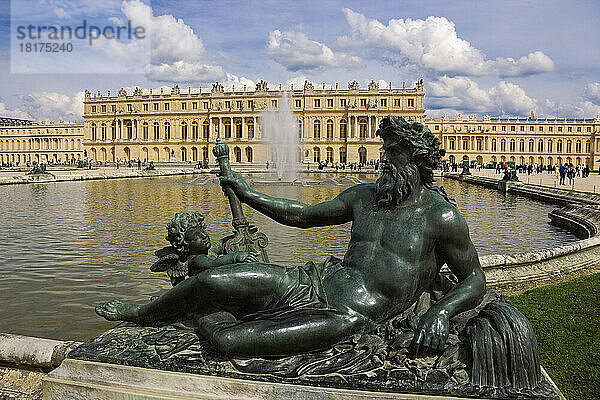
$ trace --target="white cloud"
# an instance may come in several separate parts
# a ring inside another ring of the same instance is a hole
[[[100,38],[93,42],[93,46],[103,51],[111,58],[128,67],[132,71],[144,72],[148,78],[155,81],[176,82],[206,82],[220,80],[226,80],[228,76],[221,66],[211,64],[207,62],[204,46],[201,39],[182,19],[177,19],[171,15],[154,16],[152,8],[138,0],[131,0],[122,2],[121,10],[134,27],[145,27],[144,38],[140,39],[135,38],[126,43],[120,42],[113,39]],[[116,23],[120,18],[112,17],[108,19]]]
[[[296,90],[304,87],[304,83],[310,80],[304,75],[300,75],[289,79],[285,82],[286,87],[291,87],[292,84]]]
[[[255,82],[245,77],[239,77],[230,73],[226,73],[226,77],[223,83],[224,87],[228,89],[234,86],[241,89],[244,85],[249,89],[255,87]]]
[[[592,103],[598,105],[600,105],[600,82],[594,82],[586,85],[583,92],[582,97]]]
[[[61,120],[68,121],[80,121],[83,113],[83,108],[84,92],[78,92],[71,96],[55,92],[38,92],[25,95],[21,95],[20,98],[23,103],[22,109],[33,118],[38,121],[43,120],[50,120],[57,121]]]
[[[54,14],[59,18],[62,19],[69,19],[71,18],[69,14],[66,12],[64,8],[57,7],[53,9]]]
[[[500,57],[493,60],[486,60],[485,55],[465,40],[458,37],[454,23],[443,17],[430,16],[426,20],[398,19],[391,19],[387,26],[375,19],[368,19],[361,14],[344,7],[343,12],[352,31],[351,36],[338,37],[338,44],[346,48],[366,48],[372,53],[377,49],[382,61],[404,64],[408,63],[449,75],[457,75],[480,76],[484,75],[517,76],[546,72],[554,69],[554,62],[542,52],[536,51],[518,59]]]
[[[29,119],[33,118],[30,115],[23,111],[19,109],[11,110],[6,108],[6,106],[4,103],[0,102],[0,117],[4,117],[20,119]]]
[[[125,23],[123,19],[122,18],[114,17],[114,16],[108,18],[108,21],[116,25],[117,26],[125,26]]]
[[[360,68],[363,66],[359,57],[349,55],[342,53],[335,54],[330,48],[323,44],[309,39],[303,32],[283,32],[276,30],[269,33],[269,38],[267,46],[267,53],[273,60],[282,65],[289,71],[295,72],[300,71],[313,72],[320,71],[328,67]]]
[[[221,80],[225,77],[225,73],[220,66],[214,66],[198,63],[182,61],[180,60],[170,64],[164,63],[159,65],[149,64],[144,68],[145,73],[148,78],[155,81],[176,82],[209,81],[214,81]]]
[[[549,118],[554,118],[558,115],[558,118],[594,118],[600,115],[600,106],[589,101],[581,101],[575,104],[563,103],[557,103],[547,98],[544,105],[545,115]]]
[[[534,99],[526,95],[525,91],[517,85],[506,81],[502,81],[487,90],[482,88],[472,79],[465,77],[452,77],[444,76],[427,84],[425,101],[429,116],[440,114],[439,110],[454,110],[461,113],[484,113],[502,115],[528,115],[532,111],[537,111],[539,107]]]
[[[509,114],[526,115],[530,112],[538,109],[536,101],[528,96],[522,88],[515,84],[509,82],[501,81],[494,87],[489,90],[491,98],[500,110],[502,114]]]

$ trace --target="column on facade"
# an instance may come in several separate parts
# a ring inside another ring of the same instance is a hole
[[[124,136],[123,127],[124,129],[124,123],[123,119],[120,119],[119,122],[120,132],[119,130],[118,138],[119,140],[123,140]]]
[[[372,127],[371,126],[372,122],[370,114],[368,117],[367,115],[368,129],[367,133],[369,140],[372,137],[371,134]]]
[[[254,132],[253,132],[255,140],[258,136],[258,129],[256,116],[252,116],[252,119]]]
[[[229,117],[230,119],[230,139],[233,138],[234,138],[234,134],[235,130],[234,121],[233,117]]]
[[[241,137],[243,140],[244,136],[244,131],[245,133],[244,126],[245,118],[242,114],[241,119]]]
[[[219,127],[217,135],[218,137],[222,137],[223,127],[222,121],[222,117],[218,117],[218,121]]]

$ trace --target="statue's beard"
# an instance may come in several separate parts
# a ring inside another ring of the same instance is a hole
[[[384,167],[382,176],[377,179],[375,186],[375,196],[378,208],[382,209],[387,208],[391,208],[397,206],[405,199],[406,199],[419,183],[419,172],[416,165],[409,163],[404,166],[397,168],[393,163],[387,163]]]

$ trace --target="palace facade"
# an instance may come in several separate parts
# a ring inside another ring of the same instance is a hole
[[[500,162],[504,163],[513,162],[518,165],[558,165],[566,163],[577,165],[587,165],[594,170],[600,167],[600,160],[596,160],[596,149],[600,149],[600,116],[593,119],[573,119],[493,118],[486,116],[482,119],[478,119],[474,116],[465,117],[458,115],[452,120],[445,116],[438,120],[426,120],[425,122],[432,132],[438,135],[446,152],[446,160],[451,163],[461,163],[466,160],[480,164],[486,164]]]
[[[31,121],[2,118],[0,125],[0,163],[11,163],[16,166],[34,162],[43,163],[65,163],[84,159],[83,138],[84,140],[83,124],[76,124],[61,122],[38,123]]]
[[[268,138],[263,135],[262,116],[264,112],[281,110],[283,100],[293,113],[298,137],[297,161],[314,162],[325,160],[335,163],[367,162],[379,158],[381,143],[375,132],[381,119],[389,114],[403,116],[408,119],[424,122],[425,118],[423,83],[418,81],[413,88],[383,88],[373,81],[364,89],[355,80],[342,90],[337,85],[315,85],[307,81],[302,88],[272,88],[262,81],[252,88],[238,86],[226,91],[220,83],[213,84],[211,88],[181,90],[178,86],[156,90],[143,90],[137,87],[131,94],[122,89],[115,96],[95,94],[85,91],[84,110],[84,144],[88,157],[96,161],[135,160],[139,159],[157,162],[177,162],[214,161],[212,150],[218,137],[230,146],[230,162],[243,164],[258,163],[262,165],[273,160]]]

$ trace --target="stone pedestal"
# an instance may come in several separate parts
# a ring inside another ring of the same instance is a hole
[[[60,367],[50,373],[43,381],[43,394],[45,400],[97,399],[110,400],[191,399],[214,400],[231,400],[235,399],[256,400],[276,399],[285,400],[441,400],[457,400],[463,397],[435,396],[431,395],[386,393],[277,383],[262,382],[173,372],[80,360],[66,359]]]
[[[514,186],[518,185],[522,185],[523,184],[519,181],[508,181],[500,180],[498,183],[498,190],[499,190],[506,193],[507,192],[508,192],[511,187]]]

